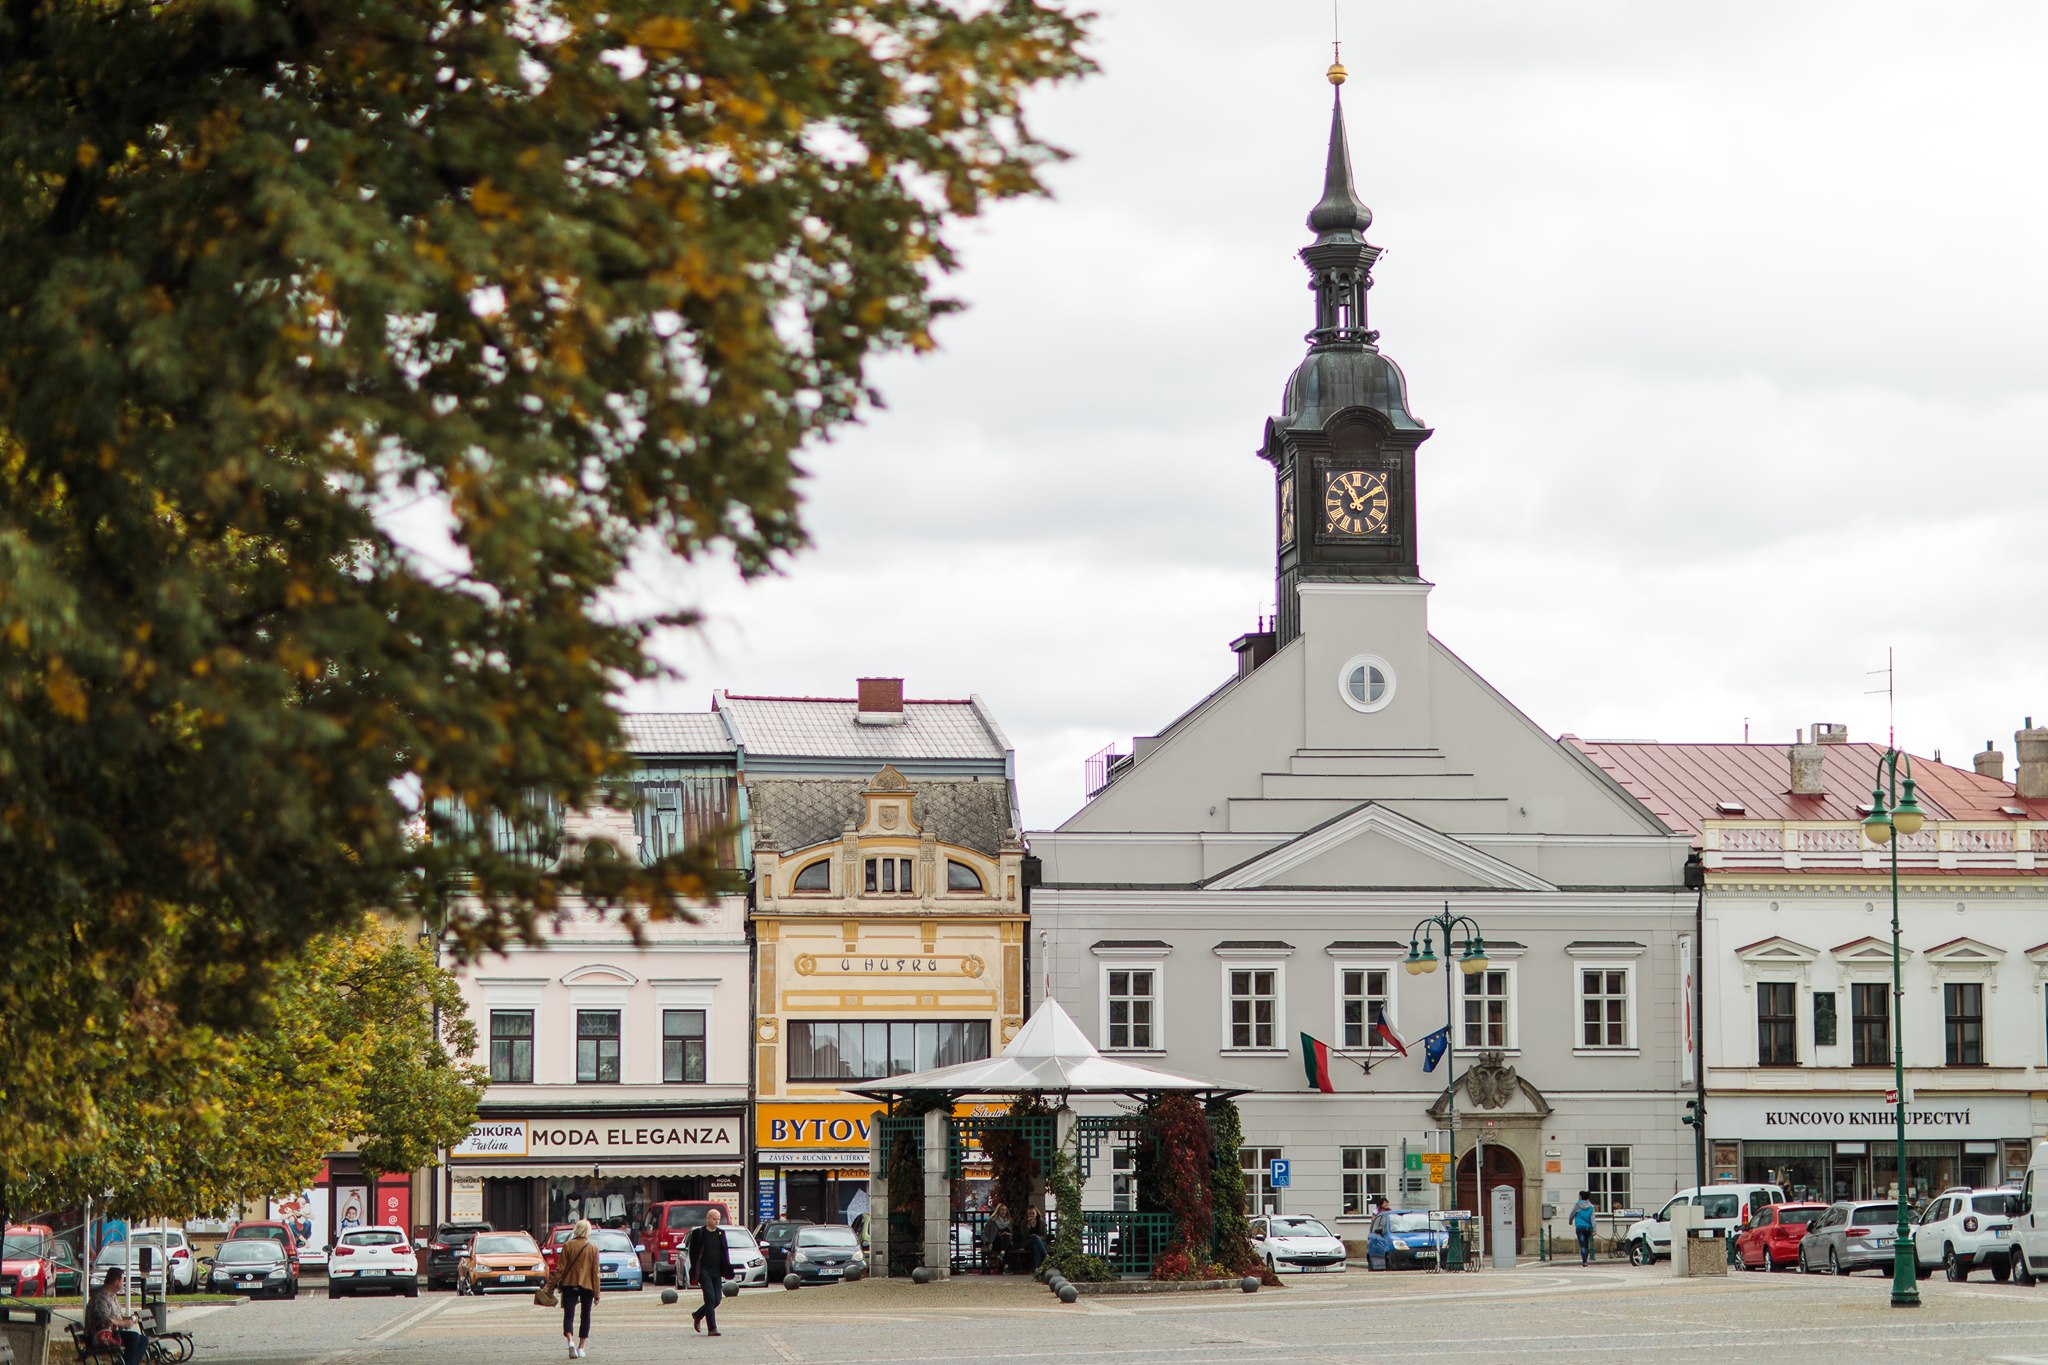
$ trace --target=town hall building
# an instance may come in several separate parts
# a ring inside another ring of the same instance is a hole
[[[1476,1208],[1475,1187],[1515,1189],[1524,1248],[1532,1248],[1546,1203],[1565,1211],[1584,1187],[1608,1210],[1655,1203],[1692,1179],[1692,1141],[1681,1120],[1692,1086],[1679,1036],[1695,899],[1685,885],[1689,844],[1577,748],[1543,732],[1429,632],[1415,496],[1430,428],[1411,411],[1405,378],[1368,324],[1367,298],[1379,249],[1365,238],[1373,217],[1354,190],[1340,92],[1331,127],[1323,195],[1308,217],[1314,324],[1259,451],[1274,475],[1272,518],[1278,602],[1273,628],[1237,639],[1235,675],[1107,768],[1084,807],[1057,829],[1029,836],[1043,879],[1032,895],[1032,937],[1054,994],[1102,1051],[1243,1088],[1243,1163],[1254,1206],[1321,1215],[1345,1238],[1362,1241],[1370,1202]],[[1457,1186],[1433,1185],[1406,1160],[1455,1143]],[[1318,1091],[1304,1065],[1301,1034],[1328,1045],[1334,1094]],[[1421,1038],[1449,1024],[1454,1059],[1426,1074]],[[1418,923],[1444,913],[1466,918],[1449,941]],[[1404,1058],[1375,1036],[1380,1016],[1411,1045]],[[1285,1191],[1268,1181],[1275,1157],[1292,1167]]]

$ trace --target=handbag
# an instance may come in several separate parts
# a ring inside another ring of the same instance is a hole
[[[535,1305],[545,1308],[554,1308],[559,1306],[559,1300],[556,1291],[551,1285],[544,1284],[535,1290],[533,1300]]]

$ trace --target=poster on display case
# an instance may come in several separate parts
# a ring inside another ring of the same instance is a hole
[[[336,1239],[342,1233],[371,1224],[373,1212],[368,1189],[360,1185],[337,1185],[333,1189],[335,1218],[334,1232]]]
[[[316,1265],[324,1264],[330,1240],[328,1230],[327,1190],[321,1186],[269,1201],[269,1216],[288,1225],[301,1245],[302,1263],[309,1260]]]

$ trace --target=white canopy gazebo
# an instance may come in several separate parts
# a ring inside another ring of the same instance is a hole
[[[1101,1054],[1056,1000],[1046,999],[998,1056],[848,1087],[849,1092],[887,1103],[915,1094],[951,1099],[1039,1092],[1056,1097],[1051,1151],[1066,1148],[1079,1119],[1065,1101],[1075,1095],[1137,1099],[1175,1092],[1201,1097],[1235,1096],[1243,1088],[1175,1074]],[[944,1217],[924,1217],[921,1237],[924,1266],[939,1278],[948,1275],[954,1251],[952,1232],[952,1137],[956,1127],[999,1125],[1005,1120],[955,1120],[949,1104],[916,1117],[880,1118],[871,1125],[870,1185],[873,1208],[888,1210],[889,1160],[898,1136],[910,1138],[921,1148],[924,1208],[944,1210]],[[886,1241],[872,1262],[878,1274],[889,1274]]]
[[[1245,1093],[1243,1088],[1173,1074],[1100,1054],[1057,1001],[1046,999],[998,1056],[890,1078],[872,1085],[848,1087],[850,1093],[885,1101],[914,1092],[936,1092],[957,1096],[1007,1094],[1031,1091],[1089,1095],[1138,1097],[1174,1091],[1200,1095],[1235,1095]]]

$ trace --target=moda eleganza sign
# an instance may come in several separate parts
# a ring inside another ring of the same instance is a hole
[[[450,1152],[453,1159],[500,1159],[513,1157],[574,1160],[633,1158],[732,1158],[738,1156],[740,1127],[738,1116],[693,1116],[668,1118],[532,1119],[480,1120]]]

